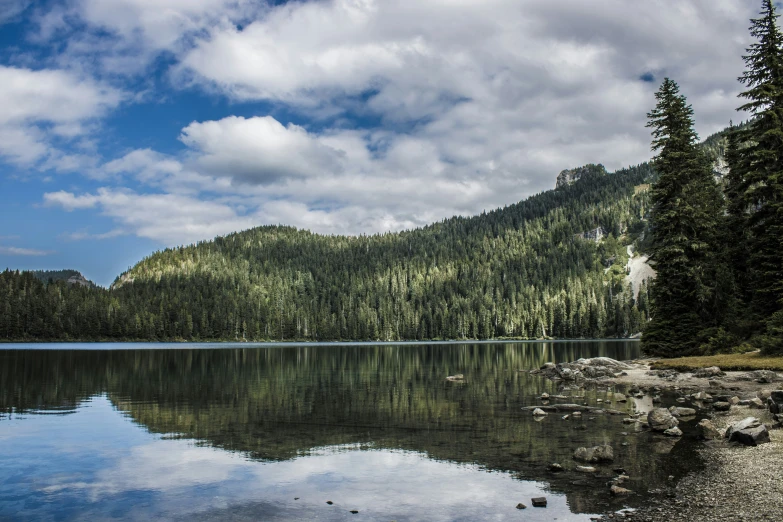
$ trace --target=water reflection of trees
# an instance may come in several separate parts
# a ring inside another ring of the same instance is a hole
[[[369,346],[306,346],[268,349],[154,350],[87,352],[5,352],[0,355],[0,408],[6,411],[73,405],[92,395],[106,392],[117,408],[150,431],[193,438],[227,450],[244,452],[254,458],[269,460],[291,459],[315,447],[355,443],[425,452],[432,458],[475,463],[489,468],[518,472],[522,478],[545,479],[555,488],[567,491],[575,511],[596,511],[596,503],[606,501],[606,489],[600,480],[581,488],[570,483],[576,478],[568,474],[557,476],[544,471],[549,463],[559,461],[569,465],[574,447],[607,442],[615,445],[618,461],[635,478],[645,478],[635,487],[658,488],[676,465],[638,442],[650,435],[619,435],[627,430],[616,417],[598,416],[593,419],[563,421],[556,415],[537,423],[519,407],[533,403],[542,391],[556,392],[555,384],[518,372],[551,361],[575,360],[586,353],[621,358],[635,355],[637,344],[617,342],[592,344],[576,342],[488,345]],[[465,383],[445,382],[445,376],[464,373]],[[604,397],[606,391],[590,391],[585,393]],[[587,430],[574,429],[584,423]]]

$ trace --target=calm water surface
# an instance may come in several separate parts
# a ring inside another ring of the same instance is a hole
[[[629,360],[639,355],[637,341],[587,341],[581,342],[385,345],[107,345],[0,345],[0,519],[21,520],[488,520],[589,520],[589,515],[642,502],[645,494],[622,500],[610,499],[606,483],[616,467],[625,467],[632,479],[629,488],[642,493],[664,486],[669,474],[680,475],[692,462],[692,441],[663,439],[622,424],[622,416],[599,415],[565,420],[554,414],[537,421],[520,407],[537,403],[541,392],[568,394],[590,405],[609,398],[607,390],[571,390],[518,370],[536,368],[548,361],[563,362],[597,355]],[[617,460],[594,476],[569,471],[555,475],[545,468],[554,461],[573,469],[572,453],[577,446],[612,443]],[[518,511],[515,506],[536,496],[547,496],[549,507]],[[446,382],[446,375],[464,374],[465,383]],[[630,411],[634,403],[613,405]]]

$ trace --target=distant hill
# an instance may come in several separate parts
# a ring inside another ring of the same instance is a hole
[[[72,284],[93,288],[97,286],[93,282],[87,279],[78,271],[69,269],[63,270],[50,270],[52,271],[42,270],[30,271],[31,274],[37,279],[45,283],[63,281]]]

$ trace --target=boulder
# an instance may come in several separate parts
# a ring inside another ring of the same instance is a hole
[[[548,466],[549,471],[556,472],[560,472],[564,470],[563,466],[558,463],[553,463]]]
[[[741,400],[736,396],[733,396],[726,401],[727,403],[728,401],[730,405],[736,405],[740,404]]]
[[[765,407],[764,402],[759,398],[758,397],[751,399],[749,402],[749,406],[752,408],[762,409]]]
[[[713,397],[709,394],[703,391],[701,391],[697,393],[692,395],[692,399],[699,401],[705,402],[709,402],[713,400]]]
[[[674,427],[668,429],[663,432],[664,434],[665,435],[673,437],[681,437],[683,433],[682,432],[678,427]]]
[[[698,437],[705,440],[710,440],[719,439],[721,436],[719,431],[709,419],[703,419],[697,424],[696,428]]]
[[[752,429],[761,426],[761,421],[754,417],[748,417],[734,424],[728,428],[724,436],[728,439],[731,439],[732,435],[736,432],[748,429]]]
[[[531,502],[534,507],[546,507],[547,505],[547,499],[544,497],[537,497],[531,499]]]
[[[649,412],[647,420],[650,428],[654,431],[659,431],[661,432],[678,425],[679,421],[665,408],[655,408]]]
[[[549,394],[545,392],[546,393],[542,393],[540,398],[543,400],[547,400],[551,397],[550,396]]]
[[[545,411],[539,408],[537,408],[533,410],[532,415],[535,416],[546,416],[547,414]]]
[[[693,376],[699,378],[706,378],[718,376],[724,376],[725,374],[720,368],[716,366],[701,368],[693,372]]]
[[[602,445],[590,448],[582,447],[578,448],[574,453],[573,458],[581,461],[594,463],[601,462],[610,462],[614,460],[613,450],[611,446],[607,445]]]
[[[731,406],[732,405],[728,402],[717,402],[713,403],[713,409],[717,411],[729,411]]]
[[[673,406],[669,408],[670,413],[675,417],[681,417],[692,416],[696,415],[696,410],[692,408],[680,407],[675,407]]]
[[[745,445],[751,446],[755,446],[759,444],[771,442],[766,426],[763,424],[757,427],[734,431],[729,438],[729,442],[738,442]]]

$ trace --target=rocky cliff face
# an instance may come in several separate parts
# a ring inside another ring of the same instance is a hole
[[[47,271],[41,270],[35,271],[31,271],[34,276],[46,284],[50,281],[64,281],[72,285],[78,285],[92,288],[96,286],[93,282],[84,277],[81,273],[75,270],[65,269],[67,270],[59,270]]]
[[[588,174],[594,173],[600,175],[605,175],[606,171],[603,165],[588,164],[584,166],[572,169],[566,169],[560,172],[557,178],[556,185],[556,189],[572,184]]]

